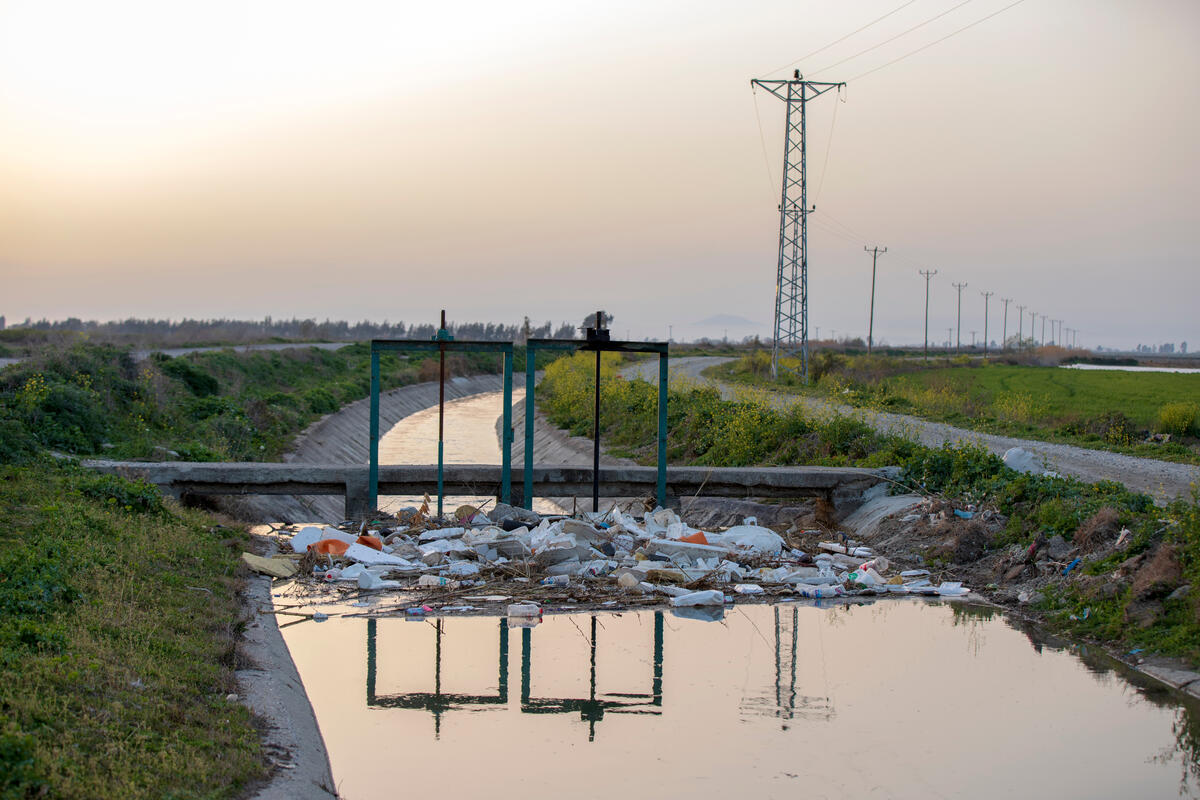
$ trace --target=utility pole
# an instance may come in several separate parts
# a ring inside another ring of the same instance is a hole
[[[1036,322],[1037,312],[1031,311],[1031,345],[1036,348],[1037,342],[1035,333],[1036,331]]]
[[[806,164],[806,106],[808,102],[833,89],[843,87],[844,83],[805,81],[796,69],[792,80],[751,80],[752,87],[761,87],[786,103],[784,156],[780,213],[780,225],[771,370],[773,379],[778,377],[779,357],[800,354],[803,382],[808,382],[808,288],[807,217],[811,210],[807,203]]]
[[[954,335],[953,337],[954,330],[952,327],[948,327],[948,334],[946,342],[946,347],[947,353],[951,348],[954,341]]]
[[[972,339],[971,343],[971,347],[973,350],[976,346],[976,341],[975,337],[977,332],[974,330],[970,331]]]
[[[988,349],[988,337],[987,333],[988,329],[988,309],[990,298],[995,292],[982,292],[981,295],[985,297],[985,324],[983,334],[983,341],[984,355],[986,359]]]
[[[1062,340],[1063,330],[1062,326],[1063,320],[1055,320],[1056,326],[1056,331],[1054,334],[1054,342],[1056,346],[1062,346]]]
[[[1007,314],[1008,306],[1011,301],[1011,298],[1000,298],[1004,305],[1004,309],[1002,333],[1002,337],[1000,345],[1001,352],[1006,349],[1007,327]]]
[[[1017,307],[1019,312],[1018,325],[1018,350],[1023,349],[1022,341],[1023,337],[1023,313],[1026,307],[1027,306],[1018,305]]]
[[[873,248],[867,248],[865,245],[863,250],[872,254],[872,276],[870,302],[869,327],[868,338],[868,354],[871,355],[873,348],[873,316],[875,291],[876,273],[876,266],[877,256],[881,253],[887,253],[887,247],[881,249],[877,246]]]
[[[1041,341],[1041,346],[1044,347],[1046,342],[1045,333],[1045,329],[1047,316],[1044,314],[1042,314]]]
[[[926,279],[925,306],[925,326],[924,359],[928,360],[928,322],[929,300],[929,284],[931,277],[937,274],[937,270],[919,270],[919,273]]]
[[[961,352],[961,295],[962,289],[966,288],[968,284],[965,282],[961,283],[951,283],[958,290],[958,308],[955,340],[956,344],[956,354]]]

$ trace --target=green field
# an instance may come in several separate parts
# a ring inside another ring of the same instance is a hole
[[[806,390],[790,377],[783,382],[788,391],[809,391],[857,406],[908,414],[977,430],[1065,443],[1175,461],[1200,463],[1200,374],[1076,370],[1057,367],[973,362],[924,366],[922,362],[862,356],[824,358],[814,357],[815,383]],[[714,377],[770,388],[761,353],[716,368]],[[1170,441],[1146,442],[1153,433],[1170,433]]]

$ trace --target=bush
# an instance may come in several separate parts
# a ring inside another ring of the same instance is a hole
[[[1131,419],[1123,413],[1118,411],[1110,411],[1095,418],[1090,422],[1088,427],[1089,431],[1101,437],[1107,444],[1119,446],[1132,446],[1137,438],[1137,431]]]
[[[322,387],[313,387],[305,392],[303,396],[306,404],[311,412],[317,414],[327,414],[337,410],[340,407],[338,401],[330,391]]]
[[[17,420],[9,419],[0,419],[0,462],[14,464],[24,463],[34,456],[37,451],[37,441],[24,425]]]
[[[182,381],[192,394],[198,397],[207,397],[216,395],[219,391],[219,384],[216,378],[201,369],[185,358],[174,358],[163,362],[160,367],[163,373]]]
[[[1163,405],[1158,411],[1158,431],[1176,436],[1195,435],[1200,435],[1200,405],[1194,402],[1176,402]]]
[[[143,480],[132,481],[112,475],[99,475],[82,480],[80,490],[84,495],[133,513],[161,513],[165,511],[160,493],[155,486]]]

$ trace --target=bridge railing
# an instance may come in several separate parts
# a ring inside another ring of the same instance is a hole
[[[284,463],[136,462],[84,461],[84,466],[95,471],[147,480],[171,495],[344,495],[346,519],[360,519],[370,512],[368,465],[323,465]],[[821,496],[831,499],[835,493],[863,491],[889,478],[888,470],[803,466],[739,468],[671,467],[666,472],[668,505],[690,496],[776,499]],[[591,496],[593,475],[591,466],[535,466],[532,472],[533,496]],[[417,495],[437,493],[438,465],[380,465],[378,477],[379,495]],[[502,491],[502,468],[495,465],[445,465],[444,490],[448,495],[499,496]],[[656,467],[617,466],[600,468],[600,483],[604,497],[654,497],[660,476]],[[512,474],[513,504],[520,505],[525,493],[525,473]]]

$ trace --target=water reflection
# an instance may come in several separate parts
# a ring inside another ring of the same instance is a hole
[[[605,713],[661,715],[663,672],[663,612],[654,612],[653,658],[649,692],[597,692],[597,616],[590,616],[589,663],[589,693],[587,697],[534,697],[532,693],[533,659],[533,628],[521,627],[521,682],[520,713],[533,714],[579,713],[580,719],[588,723],[588,741],[594,741],[596,724],[604,718]],[[434,720],[434,738],[440,738],[442,714],[451,709],[484,710],[490,706],[505,706],[508,702],[509,627],[506,619],[498,620],[498,687],[495,694],[470,694],[442,692],[442,646],[447,620],[440,618],[434,622],[434,692],[411,692],[383,696],[377,695],[377,619],[367,620],[367,665],[366,694],[368,707],[423,709],[432,713]]]
[[[1123,670],[1101,652],[1045,637],[996,611],[963,605],[894,601],[865,605],[735,606],[711,623],[668,611],[548,615],[536,628],[510,628],[505,620],[468,615],[414,622],[399,618],[337,618],[284,631],[317,713],[342,793],[355,798],[391,795],[399,785],[409,792],[485,793],[490,797],[542,796],[570,787],[573,796],[647,795],[649,787],[670,787],[663,797],[704,797],[735,793],[762,796],[871,794],[893,797],[966,796],[1195,796],[1200,785],[1200,735],[1195,704]]]

